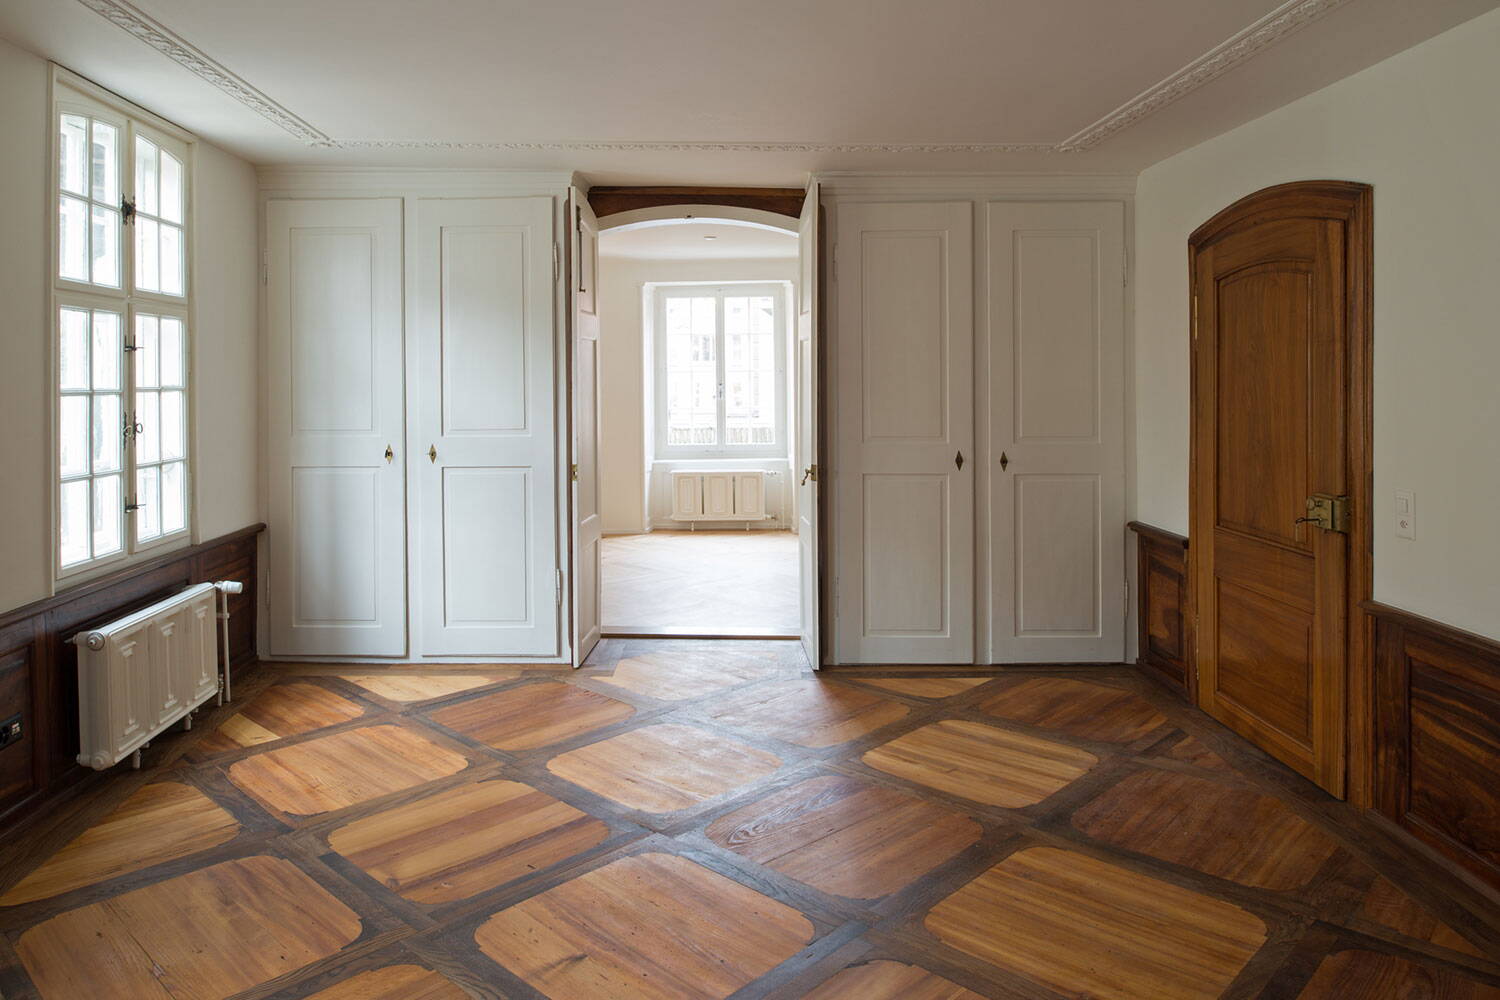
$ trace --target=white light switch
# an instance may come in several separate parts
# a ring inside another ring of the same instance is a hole
[[[1395,525],[1396,535],[1401,538],[1414,539],[1415,535],[1415,512],[1414,495],[1411,491],[1397,490],[1395,494],[1395,506],[1396,510]]]

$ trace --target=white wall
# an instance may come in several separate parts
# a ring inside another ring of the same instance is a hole
[[[0,468],[4,469],[6,516],[0,520],[0,612],[46,597],[52,592],[51,553],[55,532],[52,524],[48,421],[51,406],[48,233],[54,217],[50,160],[49,64],[0,40],[0,187],[11,199],[0,247],[0,341],[4,348],[0,374]],[[195,490],[198,537],[204,540],[257,521],[256,396],[255,176],[249,164],[201,142],[196,150],[195,276],[200,325],[194,336],[194,390],[197,409]]]
[[[1189,385],[1187,237],[1200,223],[1240,197],[1279,182],[1325,178],[1361,181],[1374,185],[1374,343],[1375,599],[1491,637],[1500,637],[1500,341],[1495,289],[1500,267],[1500,199],[1495,182],[1500,161],[1500,12],[1489,13],[1246,125],[1151,166],[1139,179],[1136,201],[1136,467],[1133,517],[1181,533],[1187,530]],[[1394,537],[1394,489],[1416,491],[1416,540]]]
[[[600,367],[602,434],[600,448],[603,530],[608,533],[640,532],[647,524],[645,468],[644,398],[642,289],[646,282],[757,280],[798,281],[797,259],[722,260],[708,261],[658,260],[604,256],[600,262]],[[776,467],[781,479],[768,482],[768,492],[785,491],[790,467],[783,461]],[[748,465],[761,468],[768,463],[757,461]],[[793,380],[788,372],[789,390]]]

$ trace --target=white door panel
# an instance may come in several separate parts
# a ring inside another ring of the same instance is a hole
[[[968,203],[917,203],[909,204],[844,204],[839,209],[836,244],[838,397],[835,498],[837,537],[837,658],[843,662],[970,663],[973,659],[974,530],[972,205]]]
[[[406,652],[405,518],[402,449],[401,202],[394,199],[272,200],[267,207],[268,442],[270,519],[270,647],[274,655],[399,656]]]
[[[1124,656],[1124,453],[1123,206],[1118,203],[991,203],[988,207],[991,426],[993,462],[988,470],[992,494],[993,662],[1118,662]]]
[[[822,668],[821,631],[819,521],[819,381],[820,217],[819,183],[811,182],[809,186],[799,220],[800,291],[797,314],[795,421],[793,474],[799,478],[795,503],[799,552],[800,636],[805,656],[814,670]]]
[[[425,655],[556,655],[559,651],[556,521],[556,428],[552,397],[553,353],[553,202],[540,198],[422,199],[416,203],[415,327],[412,333],[413,476],[415,480],[420,652]]]
[[[598,642],[601,634],[602,524],[598,445],[600,436],[599,338],[601,333],[598,308],[597,265],[598,222],[583,192],[572,188],[570,196],[573,233],[571,258],[571,420],[570,437],[572,477],[572,615],[571,645],[573,666],[580,667]]]

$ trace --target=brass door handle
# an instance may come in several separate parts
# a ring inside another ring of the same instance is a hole
[[[1008,456],[1004,451],[998,461],[1003,472],[1007,469],[1009,462]]]
[[[434,443],[429,449],[428,455],[430,462],[435,463],[437,458],[437,451]]]
[[[393,446],[388,445],[384,453],[385,460],[388,464],[392,463],[394,456]]]
[[[817,482],[817,478],[818,472],[816,463],[806,468],[799,484],[799,486],[807,484],[810,478],[813,482]]]
[[[961,471],[964,463],[964,458],[961,451],[956,452],[955,461],[956,468]]]

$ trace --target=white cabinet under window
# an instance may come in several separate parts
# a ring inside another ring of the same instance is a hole
[[[672,472],[673,520],[689,522],[700,521],[757,521],[767,518],[765,499],[765,472],[756,470],[734,471]]]

